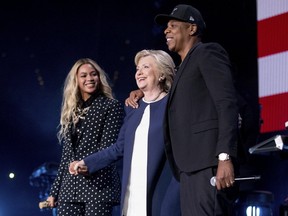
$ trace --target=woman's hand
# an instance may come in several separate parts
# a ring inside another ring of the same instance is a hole
[[[82,161],[74,161],[70,163],[69,168],[69,173],[73,175],[77,175],[80,174],[85,175],[89,175],[88,168],[85,164],[84,160],[80,160]]]
[[[77,171],[77,163],[80,161],[74,161],[70,163],[69,168],[69,173],[73,175],[76,175]],[[76,171],[75,169],[76,167]]]
[[[54,208],[56,205],[55,198],[51,196],[49,196],[46,201],[46,205],[50,207],[50,208]]]

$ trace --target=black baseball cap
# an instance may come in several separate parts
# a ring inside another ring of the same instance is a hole
[[[176,6],[169,15],[167,14],[160,14],[156,15],[155,19],[154,19],[156,23],[160,25],[164,25],[168,23],[168,21],[173,19],[184,22],[192,23],[197,25],[199,33],[202,34],[206,27],[206,25],[202,16],[200,12],[195,8],[190,5],[180,4]]]

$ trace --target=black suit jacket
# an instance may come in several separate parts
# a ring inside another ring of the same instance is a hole
[[[213,166],[217,166],[218,162],[217,157],[218,154],[224,152],[230,154],[232,157],[237,155],[237,123],[238,115],[236,99],[236,94],[232,78],[230,62],[227,53],[219,44],[213,43],[204,44],[201,42],[193,46],[181,64],[177,73],[170,92],[166,110],[166,116],[164,124],[164,128],[166,148],[166,152],[176,178],[179,178],[179,171],[189,172],[193,172]]]

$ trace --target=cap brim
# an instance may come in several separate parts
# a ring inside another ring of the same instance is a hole
[[[156,17],[154,19],[155,23],[159,25],[163,25],[167,24],[170,20],[176,20],[184,22],[188,22],[186,21],[170,15],[162,14],[158,14],[160,15],[156,15]]]

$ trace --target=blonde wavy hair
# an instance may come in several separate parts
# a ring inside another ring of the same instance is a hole
[[[148,56],[150,56],[154,58],[156,62],[157,68],[160,70],[158,71],[160,76],[163,77],[163,81],[160,82],[160,87],[162,91],[168,92],[171,88],[175,72],[175,65],[173,60],[171,56],[166,52],[162,50],[149,50],[145,49],[143,50],[138,52],[135,57],[134,60],[136,67],[141,58]]]
[[[63,97],[61,109],[60,126],[59,124],[60,129],[57,135],[58,139],[60,143],[66,137],[68,130],[70,124],[73,123],[75,127],[75,125],[78,121],[76,117],[77,106],[78,106],[81,99],[81,95],[80,90],[78,86],[78,81],[77,74],[80,67],[85,64],[89,64],[98,72],[99,78],[99,83],[96,91],[105,96],[109,98],[113,98],[112,90],[108,82],[108,76],[105,72],[96,62],[91,59],[87,58],[82,58],[75,62],[67,76],[64,83]]]

